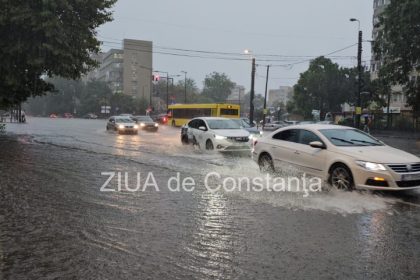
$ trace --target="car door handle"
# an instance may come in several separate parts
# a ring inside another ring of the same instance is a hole
[[[295,151],[294,154],[299,155],[300,153],[301,152]]]

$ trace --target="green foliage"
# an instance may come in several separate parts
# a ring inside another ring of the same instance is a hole
[[[379,76],[390,84],[398,84],[403,85],[408,97],[408,102],[416,112],[420,112],[420,86],[419,79],[411,79],[410,76],[414,76],[414,74],[420,72],[420,0],[399,0],[397,1],[392,1],[385,9],[382,15],[380,16],[378,26],[379,30],[378,35],[374,43],[374,52],[378,55],[377,60],[382,62],[379,73]]]
[[[0,134],[5,132],[6,124],[4,124],[0,123]]]
[[[214,72],[208,75],[207,75],[204,81],[204,87],[202,91],[203,96],[212,100],[215,102],[225,102],[235,85],[235,83],[231,81],[227,75],[223,73]]]
[[[310,119],[312,116],[312,110],[320,110],[322,114],[329,112],[336,112],[341,111],[341,105],[345,103],[355,104],[357,97],[357,68],[341,68],[330,60],[324,57],[318,57],[311,62],[307,71],[301,74],[297,84],[294,87],[294,91],[293,100],[287,104],[288,112],[301,114],[306,118]],[[363,75],[363,85],[362,90],[367,92],[371,90],[370,80],[368,71]]]
[[[44,96],[40,96],[29,99],[28,103],[26,104],[25,109],[29,113],[36,116],[47,116],[53,113],[57,114],[72,113],[76,112],[76,115],[81,116],[90,113],[100,114],[101,105],[110,105],[112,93],[106,82],[94,81],[88,82],[86,84],[80,81],[68,80],[61,78],[48,79],[48,82],[54,85],[55,90]]]
[[[99,41],[95,38],[96,28],[112,19],[110,9],[117,0],[91,0],[87,1],[75,0],[50,0],[20,1],[0,0],[0,32],[1,36],[0,45],[0,105],[7,106],[25,101],[28,97],[41,95],[45,92],[53,89],[52,84],[48,83],[42,76],[60,76],[71,79],[78,79],[81,74],[85,73],[95,65],[95,61],[90,58],[90,54],[99,51]]]

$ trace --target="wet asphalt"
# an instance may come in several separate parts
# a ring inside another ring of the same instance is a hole
[[[7,124],[7,135],[0,136],[0,279],[402,279],[420,279],[420,192],[384,193],[331,191],[312,193],[308,196],[298,190],[282,192],[247,190],[226,191],[222,189],[211,191],[206,185],[206,175],[211,172],[236,179],[262,176],[256,164],[248,157],[243,155],[239,157],[203,152],[194,147],[181,145],[178,129],[162,126],[157,133],[141,132],[137,135],[121,135],[105,131],[105,120],[53,119],[29,118],[27,124]],[[177,176],[182,180],[190,176],[195,183],[194,190],[171,191],[168,186],[168,180],[176,181]],[[117,174],[106,187],[115,191],[100,191],[109,177],[103,173],[121,173],[123,183],[119,187]],[[140,186],[135,192],[126,189],[124,179],[125,173],[131,190]],[[221,182],[214,178],[208,183],[213,187]]]

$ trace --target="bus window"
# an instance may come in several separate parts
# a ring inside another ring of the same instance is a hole
[[[237,116],[238,114],[238,109],[229,109],[221,108],[220,111],[220,115],[228,115]]]

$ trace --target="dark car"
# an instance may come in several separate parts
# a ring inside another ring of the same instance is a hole
[[[154,121],[160,124],[167,124],[168,120],[168,115],[166,114],[158,114],[160,115],[155,115],[157,116],[153,117]]]
[[[137,134],[138,132],[139,127],[131,118],[122,116],[112,116],[114,117],[110,117],[106,126],[106,131],[112,130],[116,131],[120,134],[126,134],[124,133],[131,134]]]
[[[149,116],[133,116],[132,119],[139,125],[140,129],[144,130],[153,131],[157,131],[159,126],[158,123],[154,122],[153,119]]]

